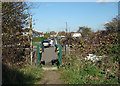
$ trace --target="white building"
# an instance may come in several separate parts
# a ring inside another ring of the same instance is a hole
[[[81,37],[82,36],[81,33],[72,33],[71,36],[76,38],[77,37]]]
[[[39,32],[33,29],[32,30],[32,36],[35,37],[43,37],[43,35],[44,37],[43,32]],[[30,30],[31,29],[27,28],[23,30],[25,31],[21,33],[24,35],[22,36],[28,36],[30,34]]]
[[[44,36],[43,32],[39,32],[34,30],[33,30],[32,34],[33,32],[33,37],[43,37]]]

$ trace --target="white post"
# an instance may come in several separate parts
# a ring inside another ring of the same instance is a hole
[[[30,42],[31,40],[30,46],[31,58],[31,66],[32,64],[33,51],[32,38],[32,15],[30,18]]]

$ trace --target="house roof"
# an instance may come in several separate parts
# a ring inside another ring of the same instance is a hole
[[[33,30],[32,29],[33,33],[43,34],[43,32],[40,32]]]
[[[32,28],[33,33],[43,34],[43,32],[39,32],[33,29]],[[30,28],[27,28],[23,30],[25,32],[29,32]]]

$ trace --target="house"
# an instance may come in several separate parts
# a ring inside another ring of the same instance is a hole
[[[76,33],[72,33],[71,36],[75,38],[83,36],[80,34],[82,33],[74,32]]]
[[[32,30],[32,36],[35,37],[43,37],[43,35],[44,37],[43,32],[39,32],[33,29]],[[30,34],[30,30],[31,29],[27,28],[25,29],[24,29],[23,33],[22,31],[23,36],[28,36]]]
[[[33,32],[32,36],[33,34],[33,37],[43,37],[44,36],[43,32],[40,32],[33,30],[32,34]]]

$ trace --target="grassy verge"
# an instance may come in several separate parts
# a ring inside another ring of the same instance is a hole
[[[3,82],[2,80],[3,85],[6,84],[33,84],[37,82],[42,80],[43,76],[43,72],[42,69],[39,68],[35,66],[28,65],[25,67],[20,69],[14,68],[8,68],[7,66],[3,65],[4,66],[3,71]]]
[[[33,37],[33,42],[41,42],[42,38],[43,37]]]
[[[104,70],[104,68],[106,65],[104,67],[102,63],[100,67],[98,67],[96,62],[94,65],[91,61],[86,61],[83,59],[79,60],[78,61],[76,57],[72,56],[70,57],[65,57],[66,61],[59,70],[60,71],[62,75],[62,79],[65,84],[118,84],[117,75],[113,69],[118,69],[116,68],[106,68],[106,70]],[[113,64],[112,65],[112,66],[116,64],[117,63]],[[113,66],[116,67],[118,66]]]
[[[33,42],[41,42],[42,38],[42,37],[33,37]],[[43,37],[44,39],[45,41],[47,38],[47,37]]]
[[[39,44],[34,44],[33,42],[33,46],[37,46]]]

